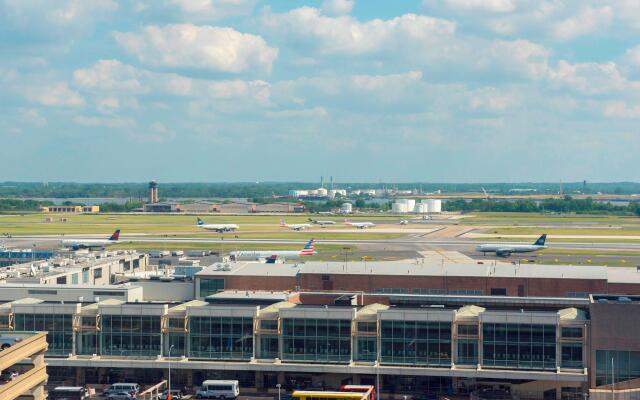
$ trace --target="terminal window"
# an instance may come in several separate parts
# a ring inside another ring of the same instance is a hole
[[[556,325],[483,323],[483,366],[492,367],[527,369],[556,369]]]
[[[206,297],[210,295],[224,290],[224,279],[201,279],[199,287],[200,289],[200,297]]]
[[[619,382],[637,378],[640,378],[640,352],[636,351],[618,351],[596,350],[596,386],[612,384],[612,380]]]

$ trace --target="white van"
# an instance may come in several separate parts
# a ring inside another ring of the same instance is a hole
[[[115,383],[102,393],[104,396],[108,396],[108,395],[122,392],[126,392],[132,394],[137,394],[140,389],[139,385],[136,383]]]
[[[236,399],[239,394],[239,382],[236,380],[207,380],[202,383],[201,389],[196,392],[196,399],[216,399],[225,400]]]

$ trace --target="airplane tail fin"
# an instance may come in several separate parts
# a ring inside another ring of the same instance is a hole
[[[304,256],[307,255],[311,255],[315,254],[314,251],[315,243],[315,239],[310,239],[306,244],[302,250],[300,251],[300,255]]]
[[[269,257],[265,260],[266,265],[267,264],[275,264],[277,260],[277,256],[275,255],[273,255]]]
[[[204,225],[204,221],[201,218],[197,217],[197,224],[198,226],[203,225]]]
[[[535,241],[534,245],[540,246],[544,246],[546,240],[547,234],[543,234]]]
[[[120,233],[120,229],[117,229],[109,238],[109,240],[113,241],[117,241],[119,238]]]

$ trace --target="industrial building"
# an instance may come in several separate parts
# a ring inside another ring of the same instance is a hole
[[[40,207],[40,211],[44,213],[91,213],[95,214],[100,212],[100,207],[96,205],[86,206],[82,206],[78,205],[74,206],[55,205],[53,206]]]
[[[0,370],[4,379],[0,385],[0,399],[5,400],[23,399],[28,398],[35,400],[43,400],[47,397],[44,391],[44,385],[48,378],[44,354],[48,347],[45,332],[8,332],[1,330],[0,335],[9,337],[16,342],[7,347],[3,346],[0,352]],[[12,375],[18,373],[14,377],[7,380],[6,376]]]

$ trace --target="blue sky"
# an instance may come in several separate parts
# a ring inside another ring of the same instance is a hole
[[[191,181],[316,180],[321,174],[342,181],[575,181],[640,181],[637,155],[640,151],[640,5],[637,0],[415,0],[399,1],[373,0],[277,1],[241,0],[58,0],[0,0],[0,180],[61,181]]]

